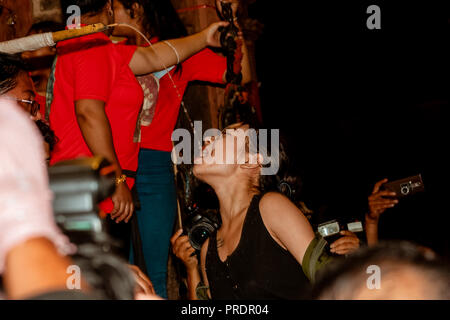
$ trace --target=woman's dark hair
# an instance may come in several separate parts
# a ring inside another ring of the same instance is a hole
[[[144,29],[152,36],[156,36],[161,40],[165,40],[187,36],[187,32],[184,25],[178,15],[170,0],[117,0],[121,2],[125,9],[132,10],[133,3],[137,3],[142,6],[144,11],[143,24]]]
[[[120,1],[125,9],[131,10],[131,15],[134,16],[132,5],[136,3],[143,7],[144,13],[142,24],[145,31],[152,37],[157,36],[160,41],[163,40],[178,38],[186,36],[187,32],[185,27],[178,15],[170,0],[113,0],[116,1]],[[175,74],[182,72],[182,65],[178,64],[175,70]]]
[[[54,21],[49,21],[51,20],[47,21],[43,21],[36,23],[33,24],[29,30],[28,33],[29,34],[33,32],[39,33],[54,32],[62,30],[64,30],[64,24]]]
[[[299,174],[295,168],[294,162],[290,156],[287,147],[287,141],[280,132],[279,139],[279,150],[261,150],[260,144],[257,149],[260,154],[267,155],[270,159],[270,163],[262,166],[273,166],[278,167],[278,171],[274,174],[260,175],[258,190],[262,193],[273,191],[279,192],[291,199],[291,201],[296,202],[299,200],[302,184]],[[272,141],[270,135],[268,135],[266,142]],[[250,128],[255,128],[256,126],[250,124]],[[258,133],[260,132],[256,129]]]
[[[46,123],[41,120],[36,120],[35,123],[40,131],[43,137],[45,142],[48,143],[50,152],[53,151],[54,147],[58,141],[57,137],[56,137],[54,132]]]
[[[21,71],[26,70],[26,66],[19,54],[10,55],[10,54],[0,53],[0,95],[6,94],[9,91],[14,89],[17,85],[17,79]]]
[[[302,186],[300,178],[294,167],[294,164],[288,152],[286,140],[281,135],[280,138],[278,155],[278,164],[279,168],[277,173],[273,175],[261,175],[259,179],[259,187],[262,192],[277,191],[287,196],[293,201],[297,201],[300,194],[301,186]],[[277,161],[274,157],[278,151],[271,150],[270,155],[273,161]]]
[[[60,4],[62,12],[64,19],[67,19],[70,15],[71,17],[72,13],[67,13],[67,8],[72,5],[75,5],[79,7],[81,11],[81,15],[90,14],[94,15],[100,13],[105,7],[110,0],[60,0]]]

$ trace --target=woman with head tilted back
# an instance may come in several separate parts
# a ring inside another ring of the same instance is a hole
[[[134,202],[130,190],[134,185],[134,178],[137,167],[139,147],[133,140],[133,135],[143,98],[142,88],[136,80],[135,75],[142,75],[162,70],[161,64],[172,65],[184,60],[209,45],[219,46],[217,29],[225,23],[215,23],[198,33],[184,38],[168,40],[168,44],[155,44],[154,49],[114,44],[109,37],[111,29],[101,32],[58,42],[57,47],[57,55],[54,70],[54,81],[50,81],[53,95],[49,110],[49,122],[59,141],[52,153],[51,165],[57,162],[85,156],[102,156],[115,166],[116,182],[115,192],[103,207],[103,211],[110,214],[109,222],[126,223],[130,221],[134,211]],[[79,24],[86,25],[101,23],[108,26],[114,22],[114,13],[111,0],[60,0],[62,11],[68,21],[68,28],[75,28],[78,23],[69,9],[75,5],[79,7],[81,14]],[[71,16],[75,21],[70,21]]]
[[[141,207],[137,212],[139,226],[147,272],[155,287],[156,292],[163,297],[167,297],[166,287],[168,254],[177,208],[173,169],[171,158],[172,144],[171,136],[176,124],[182,98],[189,82],[195,80],[221,84],[225,84],[226,74],[226,59],[207,48],[201,51],[175,67],[169,66],[170,70],[137,78],[144,90],[144,101],[134,139],[140,143],[139,160],[136,183]],[[186,35],[186,30],[177,13],[169,0],[114,0],[115,22],[129,25],[137,29],[153,42],[163,43],[165,39]],[[127,45],[149,46],[147,42],[139,33],[128,27],[120,25],[114,29],[114,36],[127,37]],[[248,81],[249,68],[244,47],[243,72],[243,82]],[[237,10],[237,2],[234,0],[232,9]],[[219,9],[221,1],[217,0]],[[175,90],[172,78],[176,86]]]
[[[295,299],[308,298],[309,290],[309,282],[302,269],[305,253],[315,237],[314,231],[305,216],[287,197],[276,191],[281,175],[285,173],[284,164],[287,159],[281,143],[279,155],[279,169],[277,175],[262,175],[264,152],[258,153],[252,152],[252,139],[242,144],[236,143],[240,139],[244,139],[249,126],[238,124],[237,128],[243,130],[235,130],[211,139],[211,143],[205,145],[201,159],[197,159],[194,169],[195,176],[210,185],[215,191],[219,200],[222,225],[203,245],[200,254],[200,269],[205,286],[209,288],[207,294],[211,299]],[[199,262],[195,256],[191,256],[194,251],[190,244],[187,236],[182,236],[180,230],[171,238],[174,252],[184,262],[187,269],[190,298],[195,299],[201,278],[197,268]],[[227,159],[236,159],[232,164],[220,164],[218,152],[224,154]],[[233,150],[232,158],[228,153]],[[276,157],[270,160],[275,161]]]

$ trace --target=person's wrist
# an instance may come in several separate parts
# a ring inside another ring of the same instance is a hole
[[[120,187],[118,186],[125,184],[127,179],[126,175],[125,174],[121,174],[121,175],[115,178],[115,183],[116,187]]]
[[[376,217],[371,216],[371,214],[370,213],[366,213],[365,218],[366,224],[378,224],[379,218],[379,216],[374,216]]]
[[[209,28],[205,29],[204,32],[202,46],[200,47],[204,48],[208,46],[209,46],[209,40],[208,42],[209,34]]]

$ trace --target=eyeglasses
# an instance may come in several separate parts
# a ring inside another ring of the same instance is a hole
[[[38,102],[30,100],[19,99],[11,97],[5,97],[5,98],[10,100],[14,100],[18,102],[24,103],[28,105],[30,109],[29,112],[32,116],[36,116],[39,109],[40,109],[40,105]],[[26,109],[28,109],[27,107]]]

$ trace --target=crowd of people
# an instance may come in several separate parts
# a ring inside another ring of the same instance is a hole
[[[182,228],[173,234],[177,211],[177,197],[171,153],[173,147],[171,136],[175,127],[184,93],[190,81],[198,80],[218,84],[226,84],[227,60],[207,47],[219,47],[220,27],[227,26],[227,22],[219,21],[190,36],[169,0],[61,0],[61,9],[68,20],[67,7],[76,4],[81,10],[81,25],[100,23],[105,25],[118,24],[114,29],[60,42],[55,46],[13,55],[0,53],[0,210],[0,274],[6,299],[92,299],[92,283],[83,278],[81,290],[68,290],[66,269],[73,264],[71,257],[78,249],[56,225],[46,168],[65,160],[96,156],[105,158],[114,166],[115,190],[112,196],[98,205],[109,234],[123,243],[119,253],[135,282],[135,299],[167,299],[168,258],[170,250],[185,265],[188,299],[449,299],[450,267],[430,249],[406,242],[383,242],[378,239],[379,216],[399,202],[394,192],[384,189],[387,179],[376,182],[372,194],[368,196],[368,211],[365,216],[363,237],[349,230],[341,231],[337,240],[327,242],[307,217],[309,212],[305,205],[292,197],[298,177],[292,177],[287,149],[281,142],[278,158],[279,171],[274,175],[263,175],[261,171],[267,161],[251,139],[245,139],[248,130],[259,130],[245,123],[236,123],[219,135],[210,137],[203,147],[201,161],[195,162],[193,172],[196,178],[210,186],[218,197],[221,224],[202,245],[201,250],[195,250]],[[47,21],[32,25],[29,35],[76,27]],[[242,49],[242,84],[252,81],[246,45]],[[367,267],[375,265],[381,270],[381,286],[369,287]],[[215,149],[233,153],[234,164],[216,163],[214,156]],[[239,0],[216,0],[218,13],[224,2],[231,2],[235,25],[239,28]],[[246,143],[230,149],[226,143],[243,139]],[[112,42],[110,36],[126,38],[121,42]],[[286,184],[291,192],[284,192]]]

